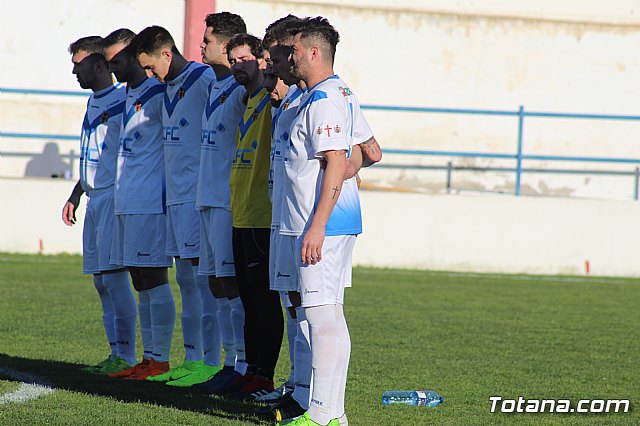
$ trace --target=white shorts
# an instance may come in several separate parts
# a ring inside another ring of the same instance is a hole
[[[271,228],[270,245],[270,289],[276,291],[299,291],[298,272],[295,256],[295,244],[298,237],[294,236],[281,235],[279,232],[279,227]]]
[[[351,252],[354,246],[356,235],[345,235],[343,236],[329,236],[325,237],[322,249],[322,260],[315,265],[302,264],[300,258],[296,256],[300,279],[301,306],[308,307],[331,304],[344,304],[344,286],[350,281],[351,267]],[[295,248],[296,252],[301,252],[303,236],[297,238]]]
[[[122,264],[112,264],[110,260],[110,254],[113,235],[114,221],[114,200],[113,191],[107,190],[89,198],[87,204],[83,228],[83,273],[88,274],[97,274],[103,271],[112,270],[122,268]]]
[[[113,235],[113,242],[111,248],[111,259],[126,266],[149,267],[172,267],[173,259],[165,254],[164,250],[166,237],[166,221],[165,214],[122,214],[116,216]]]
[[[185,203],[167,206],[166,223],[166,231],[167,235],[165,252],[167,256],[179,256],[183,259],[189,259],[198,258],[200,253],[200,219],[199,214],[195,207],[195,201]]]
[[[199,255],[200,259],[198,273],[202,275],[221,277],[231,277],[235,276],[235,267],[233,254],[232,233],[232,215],[230,211],[223,208],[214,208],[208,207],[200,210],[200,251]]]

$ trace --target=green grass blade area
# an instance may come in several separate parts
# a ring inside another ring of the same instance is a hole
[[[350,425],[487,425],[502,424],[561,425],[640,424],[640,414],[636,408],[640,395],[638,308],[640,304],[640,281],[634,279],[478,274],[355,268],[352,288],[346,291],[345,313],[351,331],[352,349],[347,395],[347,412]],[[125,425],[241,425],[264,424],[251,415],[257,405],[202,395],[194,391],[148,382],[125,382],[85,373],[79,369],[105,358],[109,350],[102,325],[100,302],[90,277],[81,275],[81,257],[0,254],[0,396],[18,389],[20,380],[10,376],[12,371],[37,377],[57,391],[26,402],[0,404],[0,424],[21,425],[45,424],[86,425],[120,424]],[[588,414],[490,413],[490,395],[511,399],[570,399],[574,404],[581,399],[631,399],[630,413]],[[434,389],[446,399],[438,408],[381,405],[380,397],[386,389]],[[172,366],[178,365],[184,357],[180,324],[177,320],[172,349]],[[276,376],[288,377],[289,360],[285,337]],[[181,300],[175,280],[171,277],[177,308]]]

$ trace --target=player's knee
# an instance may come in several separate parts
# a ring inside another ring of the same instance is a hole
[[[153,268],[141,268],[141,273],[144,284],[143,283],[145,290],[152,289],[161,285],[168,283],[168,272],[167,268],[161,267]]]
[[[209,281],[209,286],[212,293],[216,298],[223,298],[227,297],[222,279],[214,276],[210,276],[208,277]]]
[[[299,292],[290,291],[289,293],[288,291],[289,300],[291,304],[294,309],[301,306],[301,297]]]

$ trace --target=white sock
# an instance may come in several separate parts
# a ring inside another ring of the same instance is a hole
[[[335,306],[335,313],[339,328],[340,343],[339,343],[338,366],[334,377],[334,381],[338,386],[337,391],[334,391],[334,399],[331,405],[333,411],[331,414],[332,418],[340,418],[345,415],[345,421],[341,422],[342,425],[346,422],[345,409],[345,393],[348,368],[350,358],[351,342],[342,304],[338,303]]]
[[[199,290],[196,284],[195,275],[197,275],[197,268],[193,267],[190,260],[182,259],[176,259],[176,277],[180,290],[182,302],[181,323],[182,323],[183,341],[185,349],[185,361],[199,361],[203,359],[202,340],[202,326],[201,322],[202,312],[202,303]]]
[[[290,308],[285,308],[286,316],[287,320],[286,322],[288,345],[291,368],[290,371],[290,375],[286,384],[292,386],[295,382],[295,340],[297,333],[297,319],[291,316]],[[284,294],[286,298],[286,292],[281,293],[281,295]],[[284,304],[284,298],[283,301]]]
[[[216,298],[217,305],[218,309],[217,313],[217,317],[222,339],[222,343],[225,353],[224,366],[235,366],[236,355],[234,334],[231,319],[231,307],[228,298]]]
[[[114,323],[116,338],[118,356],[131,365],[136,364],[136,323],[137,317],[135,297],[131,289],[128,272],[122,271],[103,275],[103,283],[110,295],[114,311]]]
[[[235,371],[245,376],[248,365],[246,359],[244,336],[244,330],[245,316],[244,309],[240,297],[229,299],[231,309],[230,317],[234,336],[236,356],[235,363]]]
[[[138,310],[140,321],[140,327],[143,346],[143,359],[149,359],[153,357],[154,348],[153,343],[153,338],[151,328],[150,303],[149,290],[143,290],[138,293],[139,299],[138,306]]]
[[[156,362],[168,362],[169,360],[172,337],[176,316],[175,305],[169,282],[149,290],[148,290],[150,305],[151,331],[152,331],[154,352],[152,356]]]
[[[201,320],[202,340],[204,361],[206,365],[216,366],[220,366],[220,359],[221,337],[217,317],[218,310],[216,300],[211,291],[208,284],[208,276],[200,275],[197,279],[197,284],[200,292],[202,304],[202,315]]]
[[[309,325],[313,376],[313,386],[310,406],[308,410],[310,418],[316,422],[326,426],[332,419],[333,408],[331,404],[334,398],[332,393],[337,391],[338,386],[335,382],[335,377],[338,366],[339,347],[340,343],[339,326],[336,320],[334,304],[304,308]]]
[[[102,275],[97,274],[93,276],[94,285],[99,295],[102,307],[102,315],[103,323],[110,348],[112,357],[117,355],[117,348],[115,326],[113,306],[108,290],[104,285]]]
[[[305,308],[301,307],[296,307],[297,325],[296,335],[294,345],[294,355],[296,367],[295,372],[295,387],[293,397],[303,409],[308,409],[311,395],[312,370],[311,357],[311,351],[309,339],[309,327],[305,312]]]

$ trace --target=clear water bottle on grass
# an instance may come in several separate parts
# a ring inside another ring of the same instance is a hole
[[[415,391],[403,390],[388,390],[383,393],[382,398],[382,402],[384,405],[399,404],[403,404],[419,406],[427,406],[434,407],[445,401],[443,396],[439,396],[434,390],[419,390]]]

